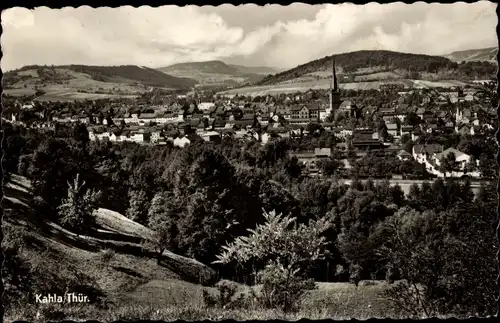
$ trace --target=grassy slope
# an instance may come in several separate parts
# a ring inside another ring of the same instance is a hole
[[[110,321],[120,319],[159,319],[168,320],[177,319],[194,320],[210,318],[259,319],[283,318],[279,312],[259,309],[249,310],[219,310],[203,308],[202,289],[206,288],[210,293],[216,290],[212,287],[204,287],[195,280],[202,278],[206,280],[213,275],[210,269],[194,260],[166,252],[160,266],[152,255],[141,253],[139,244],[133,240],[138,237],[147,238],[152,231],[126,218],[121,214],[100,208],[96,213],[97,222],[101,228],[98,237],[79,236],[53,223],[35,229],[30,222],[30,215],[34,215],[34,211],[30,208],[31,201],[29,181],[22,177],[14,175],[11,182],[4,186],[6,198],[2,205],[6,211],[5,224],[18,229],[31,237],[30,241],[36,241],[23,251],[23,255],[32,265],[64,275],[77,268],[96,281],[99,286],[115,305],[110,310],[101,310],[91,307],[63,307],[56,305],[36,305],[6,317],[6,321],[25,318],[27,312],[39,311],[52,313],[58,308],[66,313],[66,318],[81,319],[98,319]],[[385,288],[385,284],[357,287],[347,283],[318,283],[318,289],[308,292],[302,303],[301,311],[289,318],[358,318],[381,317],[395,314],[388,302],[380,297],[381,291]],[[114,249],[118,251],[110,261],[103,260],[102,249]],[[251,287],[239,285],[238,293],[248,294]],[[257,286],[253,289],[258,292],[261,287]]]
[[[237,94],[239,95],[260,96],[269,94],[284,93],[306,92],[311,89],[328,89],[330,86],[330,81],[326,79],[321,79],[319,80],[281,83],[276,85],[253,86],[238,88],[220,92],[218,94],[233,95]],[[396,80],[380,81],[372,81],[349,83],[340,83],[339,87],[346,89],[366,90],[373,89],[378,89],[381,84],[391,83],[392,84],[403,84],[408,87],[434,88],[435,87],[448,87],[463,86],[467,83],[453,80],[432,81],[408,80],[404,79],[394,79]]]
[[[215,273],[210,269],[197,261],[167,252],[163,254],[162,265],[158,265],[153,253],[144,253],[139,240],[149,237],[152,231],[126,218],[118,213],[103,209],[99,209],[96,213],[97,223],[102,225],[97,236],[85,236],[77,235],[65,229],[54,223],[47,223],[35,230],[29,216],[35,214],[28,204],[31,199],[29,192],[30,186],[24,177],[13,176],[13,181],[4,186],[5,198],[3,202],[3,206],[7,213],[15,216],[5,216],[7,224],[31,236],[36,245],[42,249],[45,255],[62,260],[56,264],[60,268],[68,267],[72,264],[80,268],[85,268],[85,273],[97,281],[102,289],[112,298],[127,298],[129,292],[133,296],[136,289],[153,281],[175,282],[176,286],[189,285],[188,280],[199,282],[208,283]],[[106,249],[112,249],[117,250],[115,256],[107,263],[102,263],[100,251]],[[52,259],[40,259],[37,249],[28,248],[25,253],[32,262],[54,260]],[[170,263],[178,264],[176,268]],[[197,285],[199,290],[202,286]]]
[[[456,62],[469,61],[495,61],[498,50],[498,47],[490,47],[492,48],[474,49],[470,50],[460,51],[453,52],[444,56],[451,60]]]

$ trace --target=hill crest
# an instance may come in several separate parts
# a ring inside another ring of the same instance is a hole
[[[220,60],[211,60],[211,61],[179,63],[157,69],[158,71],[179,77],[185,77],[197,80],[200,85],[207,86],[213,85],[234,86],[257,82],[267,75],[275,73],[275,69],[267,67],[253,67],[231,64],[227,64]]]
[[[286,71],[265,77],[254,85],[273,85],[288,82],[302,82],[304,77],[309,81],[330,78],[333,58],[337,67],[337,72],[346,82],[369,81],[377,81],[391,79],[415,79],[432,80],[470,76],[470,77],[479,76],[483,77],[487,74],[496,75],[496,68],[493,64],[485,63],[486,68],[480,67],[478,75],[466,75],[459,64],[445,57],[420,54],[415,54],[381,50],[363,50],[327,56],[305,63]]]

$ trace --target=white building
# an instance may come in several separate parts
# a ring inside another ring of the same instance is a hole
[[[205,110],[209,110],[209,109],[214,107],[215,105],[215,103],[213,102],[200,102],[198,105],[198,109],[203,111]]]
[[[208,131],[210,132],[203,133],[201,136],[204,141],[209,142],[213,142],[219,140],[221,136],[220,135],[218,132],[214,131]]]
[[[126,124],[131,123],[139,123],[139,121],[138,114],[132,114],[130,117],[124,118],[124,120]]]
[[[175,138],[173,142],[174,146],[182,148],[186,145],[190,144],[191,141],[186,137],[178,138],[180,137],[176,138]]]
[[[323,108],[325,109],[320,109],[319,113],[319,117],[322,122],[324,122],[326,119],[331,113],[331,109],[329,108]]]
[[[159,131],[153,131],[152,130],[150,139],[151,143],[156,143],[160,141],[161,137],[161,132]]]
[[[394,123],[390,123],[386,125],[387,127],[388,134],[395,138],[399,137],[400,133],[399,133],[397,124]]]
[[[144,133],[135,133],[130,135],[130,140],[137,143],[141,143],[145,141],[145,138]]]
[[[443,150],[442,146],[437,144],[431,144],[427,145],[417,145],[413,146],[412,151],[412,155],[415,160],[420,163],[425,163],[429,157],[430,158],[433,155],[437,153],[441,153]]]
[[[453,148],[449,148],[440,153],[434,154],[431,158],[433,166],[430,170],[431,172],[439,177],[460,177],[466,175],[466,174],[472,177],[479,177],[480,173],[476,171],[467,173],[465,171],[466,165],[472,161],[472,156],[466,154]],[[457,162],[459,170],[444,174],[439,169],[441,164],[441,160],[445,157],[451,153],[453,153],[455,157],[455,161]],[[476,165],[478,165],[478,161],[475,161]]]

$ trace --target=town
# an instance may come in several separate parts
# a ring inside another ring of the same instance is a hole
[[[261,97],[223,96],[207,91],[195,91],[188,95],[156,94],[154,89],[136,100],[109,100],[68,103],[12,100],[3,117],[6,121],[49,130],[54,128],[57,123],[80,123],[86,126],[91,140],[159,145],[171,144],[181,148],[194,141],[219,142],[224,139],[231,138],[264,144],[281,138],[298,141],[308,136],[310,145],[298,146],[289,153],[303,164],[308,175],[316,175],[325,172],[317,165],[329,165],[321,161],[332,159],[334,155],[342,160],[344,176],[353,167],[352,163],[376,152],[377,156],[395,157],[401,162],[412,160],[426,167],[417,175],[395,170],[386,174],[369,174],[363,177],[381,177],[425,179],[432,177],[462,177],[481,178],[481,169],[488,169],[489,165],[484,156],[457,149],[460,139],[468,139],[492,137],[497,126],[496,111],[492,108],[491,95],[485,87],[491,92],[495,85],[489,81],[476,82],[464,88],[409,89],[399,84],[382,84],[378,90],[341,91],[333,61],[330,91],[310,90],[304,93],[283,94]],[[454,137],[457,145],[448,147],[436,141],[440,137]],[[441,162],[451,154],[451,162]],[[347,158],[355,152],[355,158]],[[411,168],[411,172],[415,173],[417,168]]]

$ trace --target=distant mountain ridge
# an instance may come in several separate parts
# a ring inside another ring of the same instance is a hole
[[[475,49],[460,51],[456,51],[443,56],[455,62],[470,61],[496,61],[497,51],[498,53],[498,47],[491,47],[489,48]]]
[[[171,73],[178,73],[181,71],[191,72],[192,71],[198,71],[208,73],[231,74],[235,74],[239,72],[239,71],[236,67],[230,66],[219,60],[212,60],[214,61],[195,62],[191,62],[174,64],[169,66],[158,68],[157,70],[168,74]]]
[[[259,81],[266,75],[272,74],[277,72],[277,70],[269,67],[254,67],[232,64],[227,64],[219,60],[213,60],[211,61],[179,63],[164,67],[158,68],[158,71],[179,77],[184,77],[197,80],[199,84],[205,84],[203,85],[214,84],[237,85]]]
[[[240,72],[245,73],[262,74],[264,75],[275,74],[281,71],[280,69],[272,68],[273,67],[259,66],[247,66],[230,64],[228,65],[237,68]]]

